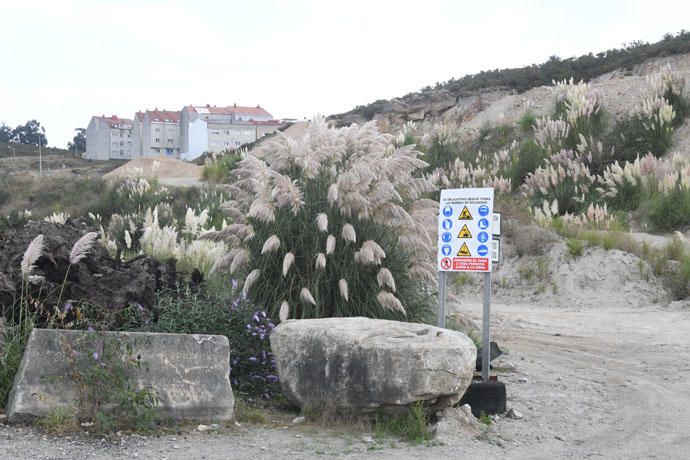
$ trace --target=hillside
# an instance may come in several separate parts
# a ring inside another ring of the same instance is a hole
[[[332,115],[329,119],[340,125],[365,122],[374,119],[383,119],[395,125],[409,121],[436,120],[440,118],[460,122],[467,116],[477,112],[488,105],[506,95],[517,95],[534,88],[549,85],[553,82],[571,78],[587,82],[606,74],[635,75],[643,64],[651,59],[667,58],[690,52],[690,33],[682,31],[676,35],[668,34],[659,42],[653,43],[634,42],[623,49],[613,49],[571,58],[561,59],[556,56],[541,64],[509,69],[500,69],[485,71],[424,88],[401,97],[388,100],[378,100],[367,105],[359,106],[348,112]]]

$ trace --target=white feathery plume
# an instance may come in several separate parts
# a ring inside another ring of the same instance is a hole
[[[274,252],[279,248],[281,244],[280,240],[277,235],[273,234],[265,242],[262,248],[261,254],[264,254]]]
[[[334,184],[330,185],[327,196],[328,202],[332,205],[336,203],[338,199],[338,185],[334,183]]]
[[[329,235],[326,242],[326,254],[330,255],[334,253],[335,248],[336,244],[336,240],[334,236],[333,235]]]
[[[132,239],[130,234],[128,230],[125,230],[125,241],[127,249],[131,249]]]
[[[78,241],[74,244],[70,253],[70,264],[75,264],[82,260],[92,248],[95,242],[99,235],[97,232],[89,232],[81,237]]]
[[[318,253],[316,257],[315,268],[318,270],[324,270],[326,266],[326,257],[324,253]]]
[[[340,279],[338,285],[340,294],[343,299],[348,303],[349,299],[348,285],[345,279]]]
[[[240,249],[234,257],[230,266],[230,274],[236,273],[245,263],[249,261],[250,257],[249,251],[245,249]]]
[[[290,310],[289,304],[287,301],[283,301],[280,307],[279,316],[280,321],[283,322],[287,321],[287,320],[289,316],[289,308]]]
[[[282,270],[283,276],[286,277],[289,270],[294,262],[294,255],[292,252],[288,252],[285,256],[283,261]]]
[[[41,234],[34,238],[28,247],[24,254],[20,265],[22,274],[25,280],[30,276],[36,261],[42,256],[44,249],[44,236]]]
[[[300,293],[300,297],[303,302],[308,303],[316,306],[316,302],[308,288],[304,288],[303,287]]]
[[[244,294],[248,294],[251,287],[256,281],[259,278],[260,274],[260,270],[258,269],[254,269],[247,277],[243,286],[243,292]]]
[[[377,281],[380,288],[386,286],[390,288],[392,292],[396,292],[396,288],[394,279],[389,269],[382,267],[379,271],[377,275]]]
[[[323,232],[327,232],[328,224],[328,218],[326,214],[324,213],[320,213],[319,215],[318,213],[316,220],[319,231]]]
[[[343,226],[341,237],[346,241],[354,243],[356,242],[356,233],[353,226],[351,224],[347,223]]]
[[[384,291],[380,291],[377,295],[377,299],[380,305],[385,308],[392,311],[398,311],[406,315],[406,311],[397,297],[395,297],[392,293]]]

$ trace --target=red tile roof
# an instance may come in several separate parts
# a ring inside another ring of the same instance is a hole
[[[181,111],[174,111],[160,110],[156,109],[151,111],[149,110],[146,111],[152,121],[161,122],[179,122]]]
[[[124,118],[120,118],[115,115],[113,115],[109,117],[107,117],[103,115],[104,116],[98,117],[96,117],[106,123],[109,127],[113,127],[115,125],[130,125],[132,124],[132,120]]]

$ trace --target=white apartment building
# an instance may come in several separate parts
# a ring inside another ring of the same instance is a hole
[[[218,107],[209,105],[203,106],[193,106],[189,105],[181,110],[179,140],[181,158],[188,161],[194,160],[206,152],[216,153],[237,148],[244,144],[255,141],[267,134],[273,133],[281,124],[279,120],[274,120],[271,114],[259,106],[253,107],[232,106]]]
[[[132,157],[152,157],[164,155],[176,158],[180,158],[179,134],[180,126],[180,111],[175,111],[159,110],[156,108],[153,110],[140,111],[135,114],[132,131],[133,145]]]
[[[90,121],[86,131],[86,150],[83,155],[83,158],[97,160],[122,159],[132,159],[132,120],[120,118],[115,115],[109,117],[103,116],[93,116]]]

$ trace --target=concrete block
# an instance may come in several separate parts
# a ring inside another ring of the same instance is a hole
[[[159,401],[158,409],[162,413],[176,418],[214,420],[228,420],[233,418],[234,399],[229,379],[229,344],[226,337],[213,335],[164,334],[123,332],[92,332],[61,330],[33,329],[31,334],[8,400],[7,413],[10,422],[22,422],[45,415],[55,408],[77,405],[80,398],[79,389],[74,377],[74,360],[69,356],[84,342],[86,334],[97,334],[96,341],[102,338],[117,338],[131,346],[131,358],[140,360],[143,365],[126,367],[139,388],[150,388],[156,391]]]

